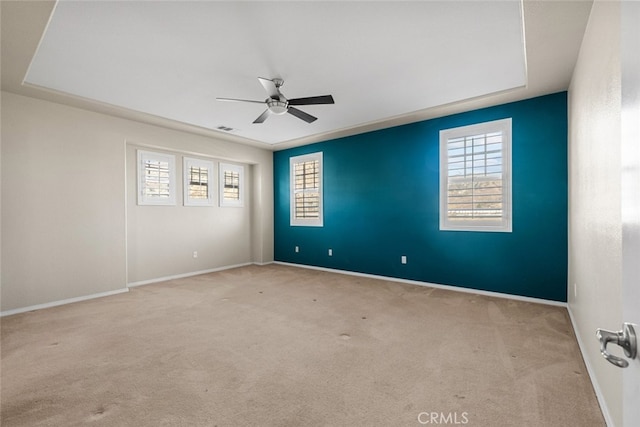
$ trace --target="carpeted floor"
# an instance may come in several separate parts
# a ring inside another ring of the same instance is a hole
[[[441,424],[477,426],[601,426],[605,425],[565,309],[556,307],[278,265],[246,267],[134,288],[128,293],[3,318],[1,328],[1,426],[70,426],[86,424],[112,426],[411,426]]]

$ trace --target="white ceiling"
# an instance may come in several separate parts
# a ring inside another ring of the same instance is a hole
[[[373,2],[332,2],[324,1],[278,2],[128,2],[64,1],[27,6],[2,1],[2,90],[48,98],[112,114],[275,149],[401,124],[468,109],[535,96],[567,89],[591,6],[587,1],[478,1]],[[284,78],[283,93],[290,98],[332,94],[336,104],[299,107],[319,119],[310,125],[290,115],[272,116],[264,124],[251,124],[266,108],[259,104],[215,102],[216,97],[264,100],[267,96],[256,77]],[[220,125],[235,128],[231,133],[215,130]]]

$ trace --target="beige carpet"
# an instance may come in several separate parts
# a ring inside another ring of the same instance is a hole
[[[478,426],[604,426],[604,422],[564,308],[494,298],[278,265],[252,266],[135,288],[123,294],[2,318],[1,426],[69,426],[80,425],[129,426],[415,426],[440,424]]]

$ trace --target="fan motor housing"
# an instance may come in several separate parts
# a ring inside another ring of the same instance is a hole
[[[285,114],[287,111],[288,107],[287,102],[283,102],[278,100],[268,99],[266,102],[270,111],[274,114],[279,115]]]

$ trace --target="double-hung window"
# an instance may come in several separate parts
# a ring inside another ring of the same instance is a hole
[[[138,197],[138,205],[175,205],[176,201],[175,156],[167,154],[140,150],[137,150]]]
[[[323,202],[322,179],[322,152],[319,152],[290,158],[290,203],[291,207],[290,220],[290,225],[295,226],[323,226]]]
[[[440,230],[512,232],[511,199],[511,118],[440,131]]]

